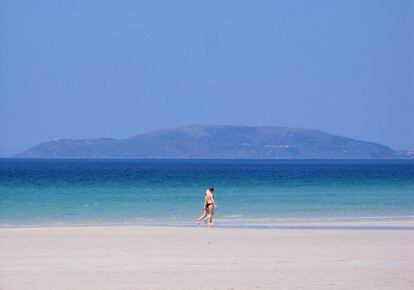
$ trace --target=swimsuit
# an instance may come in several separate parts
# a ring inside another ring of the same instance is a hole
[[[206,210],[210,205],[213,205],[213,203],[207,203],[205,207]],[[212,193],[212,197],[214,200],[214,196]]]

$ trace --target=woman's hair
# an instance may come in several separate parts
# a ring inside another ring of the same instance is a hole
[[[209,191],[214,192],[214,187],[210,187],[209,190]]]

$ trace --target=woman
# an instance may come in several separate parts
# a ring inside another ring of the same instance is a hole
[[[201,220],[205,219],[205,222],[209,225],[213,225],[212,218],[213,220],[214,210],[217,206],[215,202],[213,193],[215,188],[211,187],[206,191],[204,203],[204,210],[203,215],[198,218],[197,223],[200,224]]]

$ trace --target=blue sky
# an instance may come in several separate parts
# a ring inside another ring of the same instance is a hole
[[[84,138],[107,137],[123,138],[155,129],[190,124],[226,124],[296,126],[320,129],[332,133],[381,143],[397,148],[414,149],[414,1],[351,0],[335,1],[135,1],[55,1],[22,1],[0,0],[0,156],[11,156],[37,143],[54,138]]]

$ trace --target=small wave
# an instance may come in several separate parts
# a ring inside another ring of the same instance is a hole
[[[241,215],[226,215],[222,217],[226,218],[239,218],[243,216]]]

